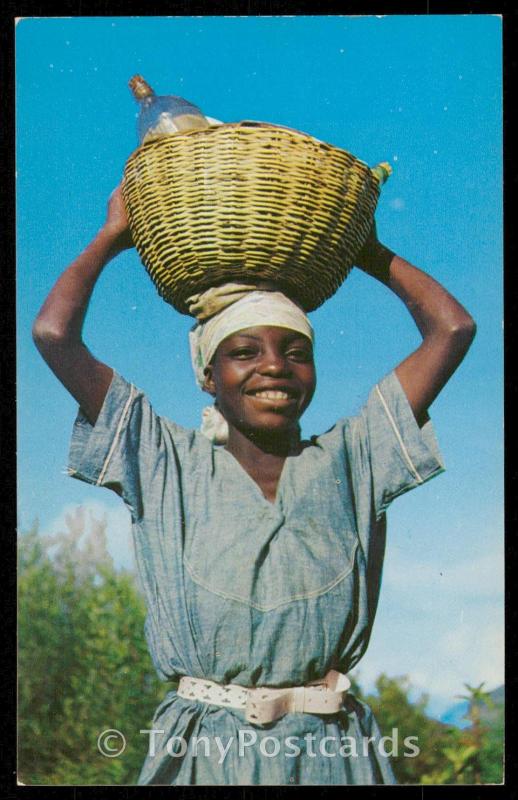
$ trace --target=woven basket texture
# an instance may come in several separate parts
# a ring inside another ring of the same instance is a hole
[[[318,307],[337,290],[348,275],[356,254],[366,239],[371,226],[379,194],[379,181],[367,165],[346,151],[290,129],[267,124],[245,122],[211,127],[205,130],[165,136],[148,142],[133,152],[126,163],[122,188],[131,230],[138,254],[162,297],[182,313],[188,313],[187,298],[193,294],[228,281],[272,281],[309,311]]]

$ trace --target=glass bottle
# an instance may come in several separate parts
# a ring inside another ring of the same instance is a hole
[[[181,97],[172,95],[166,96],[158,96],[141,75],[136,75],[129,80],[129,86],[140,108],[137,126],[138,136],[140,144],[162,136],[197,129],[204,129],[209,127],[210,123],[198,107]]]

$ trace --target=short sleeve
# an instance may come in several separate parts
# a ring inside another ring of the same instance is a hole
[[[142,517],[144,509],[143,496],[150,491],[160,491],[160,471],[167,447],[171,440],[170,429],[176,427],[171,423],[167,423],[155,413],[148,399],[141,391],[115,372],[95,425],[91,425],[80,409],[73,427],[69,456],[68,474],[73,477],[95,485],[112,489],[121,496],[128,507],[134,520]]]
[[[346,428],[346,441],[353,480],[356,485],[356,495],[370,492],[376,518],[380,517],[394,499],[444,471],[444,466],[431,419],[419,427],[404,391],[394,370],[380,381],[371,391],[366,403],[357,417],[349,418]]]

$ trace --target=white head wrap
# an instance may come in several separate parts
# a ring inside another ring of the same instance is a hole
[[[229,336],[241,330],[252,327],[266,325],[290,329],[301,333],[313,342],[314,338],[313,329],[304,311],[294,302],[278,291],[252,291],[203,323],[196,324],[189,334],[189,339],[192,363],[198,384],[202,389],[205,381],[205,369],[212,359],[220,343]],[[212,406],[203,410],[202,432],[216,443],[224,443],[228,436],[228,426],[219,411]]]

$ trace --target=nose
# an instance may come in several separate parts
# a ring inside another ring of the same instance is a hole
[[[291,372],[290,363],[284,354],[274,349],[267,349],[264,353],[262,358],[258,366],[258,372],[263,375],[274,376],[285,376]]]

